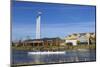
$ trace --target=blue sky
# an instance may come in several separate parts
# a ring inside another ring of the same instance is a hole
[[[38,14],[37,12],[40,11],[42,12],[41,19],[41,38],[48,37],[59,37],[63,38],[68,35],[72,33],[90,32],[95,32],[95,6],[88,6],[76,5],[72,5],[56,4],[39,3],[37,2],[19,2],[14,1],[12,4],[12,15],[11,13],[12,17],[12,38],[13,40],[24,39],[28,36],[31,38],[35,38],[35,33],[36,29],[35,31],[36,23],[36,18]]]

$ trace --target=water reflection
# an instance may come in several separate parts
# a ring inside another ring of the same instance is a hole
[[[49,54],[45,55],[47,54],[43,55],[39,54],[41,55],[29,55],[28,52],[30,51],[13,51],[13,59],[12,57],[13,61],[12,59],[13,64],[27,63],[28,64],[29,63],[38,64],[53,63],[68,62],[72,62],[87,61],[95,61],[96,60],[95,51],[96,50],[88,50],[84,51],[76,50],[69,50],[68,52],[67,50],[65,54]]]

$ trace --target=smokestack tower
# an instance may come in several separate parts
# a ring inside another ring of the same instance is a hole
[[[38,15],[36,19],[36,39],[40,39],[41,38],[40,35],[41,31],[40,33],[41,30],[40,29],[41,25],[40,27],[41,21],[41,17],[42,11],[41,13],[39,10]]]

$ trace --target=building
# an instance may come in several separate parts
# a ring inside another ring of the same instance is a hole
[[[63,41],[59,38],[43,38],[41,39],[32,39],[23,41],[23,46],[28,46],[37,47],[41,47],[42,45],[42,47],[55,46],[60,46],[60,45],[62,42]]]
[[[77,44],[81,43],[82,44],[88,44],[88,45],[94,42],[95,42],[95,33],[75,33],[71,35],[69,35],[66,37],[65,38],[65,43],[68,44],[77,45]],[[79,42],[79,43],[78,43],[78,42]]]

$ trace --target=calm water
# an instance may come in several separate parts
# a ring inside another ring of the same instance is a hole
[[[40,63],[52,63],[67,62],[72,62],[87,61],[95,61],[96,59],[96,55],[95,57],[96,53],[95,55],[95,50],[84,50],[82,51],[78,50],[74,50],[66,51],[66,54],[58,54],[54,55],[56,54],[52,55],[54,54],[50,55],[30,55],[27,53],[31,51],[23,51],[19,50],[21,51],[15,50],[13,50],[12,53],[12,63],[15,64],[19,64],[28,63],[26,64],[33,63],[33,64]]]

